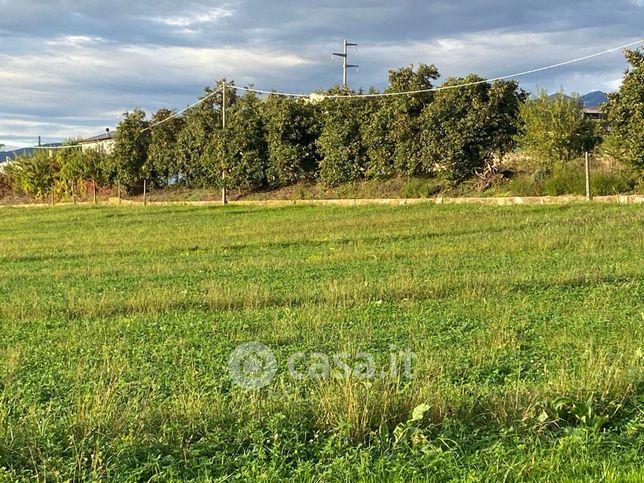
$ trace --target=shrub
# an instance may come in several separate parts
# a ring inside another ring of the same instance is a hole
[[[41,197],[47,196],[52,190],[59,176],[60,167],[56,157],[45,150],[39,150],[31,156],[23,156],[19,157],[5,168],[5,172],[10,184],[14,190],[21,192],[30,196]]]
[[[270,96],[263,104],[263,113],[268,154],[267,180],[270,185],[278,187],[295,183],[308,177],[313,179],[319,163],[315,142],[319,136],[320,124],[315,105],[301,100],[294,100],[277,96]]]
[[[568,166],[555,170],[544,182],[543,188],[545,194],[549,196],[570,195],[583,195],[585,192],[585,179],[584,172],[569,165]]]
[[[635,180],[623,173],[615,173],[611,174],[603,173],[591,173],[591,192],[595,195],[611,195],[628,192],[633,190],[635,186]]]
[[[428,198],[438,194],[443,188],[443,186],[440,180],[433,178],[428,179],[416,178],[412,178],[403,184],[400,190],[401,197],[406,198]]]
[[[10,177],[0,169],[0,199],[8,195],[12,190],[12,185]]]
[[[509,180],[507,184],[507,189],[512,196],[540,196],[543,192],[543,183],[539,180],[535,179],[534,175],[517,175]]]
[[[578,97],[569,98],[561,92],[550,97],[544,89],[537,97],[531,99],[521,106],[521,116],[524,123],[523,131],[517,139],[520,146],[530,155],[541,159],[550,164],[560,164],[569,162],[578,157],[585,151],[591,150],[599,140],[596,131],[596,126],[592,121],[584,117],[582,105]]]

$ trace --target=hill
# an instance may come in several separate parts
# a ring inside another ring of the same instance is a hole
[[[588,93],[581,97],[581,100],[585,108],[586,107],[595,107],[599,106],[608,102],[608,96],[605,92],[601,91],[595,91]]]
[[[579,97],[579,99],[584,107],[597,107],[607,102],[608,102],[608,96],[605,92],[601,91],[593,91]],[[573,99],[575,97],[564,94],[559,92],[549,95],[549,100],[554,100],[562,97],[567,100]]]
[[[31,155],[35,152],[35,148],[27,147],[29,148],[21,148],[9,151],[0,151],[0,163],[16,159],[17,157],[25,155]],[[41,146],[44,147],[57,147],[62,145],[62,143],[51,143]]]

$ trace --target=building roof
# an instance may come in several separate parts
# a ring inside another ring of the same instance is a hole
[[[112,140],[114,137],[114,132],[110,131],[110,132],[103,133],[99,135],[85,139],[79,142],[82,144],[85,143],[92,143]]]
[[[603,106],[595,106],[591,107],[584,107],[583,109],[584,113],[589,114],[603,114],[604,112]]]

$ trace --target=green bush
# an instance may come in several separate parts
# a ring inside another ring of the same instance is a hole
[[[526,175],[518,175],[512,178],[511,178],[507,185],[508,190],[510,195],[515,196],[540,196],[543,192],[543,183],[534,179],[534,176]]]
[[[432,179],[412,178],[404,183],[401,188],[400,193],[401,197],[406,198],[429,198],[439,193],[443,188],[441,181],[436,179]]]
[[[597,134],[597,125],[583,115],[583,105],[578,97],[567,97],[562,92],[550,97],[546,91],[542,90],[538,95],[521,105],[521,117],[524,123],[524,127],[517,139],[519,146],[531,155],[542,159],[551,165],[557,165],[574,160],[584,152],[592,149],[600,140]]]
[[[44,150],[40,150],[29,156],[21,156],[4,168],[4,172],[8,180],[7,185],[11,186],[15,191],[31,196],[41,198],[49,195],[58,179],[60,172],[60,166],[57,158]]]
[[[556,170],[545,180],[543,187],[544,193],[549,196],[570,195],[583,195],[585,192],[585,178],[582,170],[572,166],[567,166]]]
[[[585,195],[585,177],[583,171],[579,168],[569,166],[544,176],[542,170],[532,175],[518,175],[512,178],[505,186],[510,196],[537,196],[546,195],[550,196],[569,195]],[[636,190],[636,180],[623,173],[591,173],[591,193],[596,196],[611,195],[630,192]]]
[[[605,173],[591,173],[591,192],[595,195],[611,195],[628,192],[632,191],[635,187],[635,180],[628,176],[622,173],[607,174]]]

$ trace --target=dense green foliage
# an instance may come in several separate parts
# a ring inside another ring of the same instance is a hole
[[[455,181],[471,176],[494,155],[501,154],[512,146],[508,134],[520,130],[518,106],[525,98],[515,82],[484,83],[455,95],[450,90],[435,96],[431,91],[411,95],[350,99],[357,92],[337,87],[308,98],[284,98],[273,94],[261,100],[252,92],[239,97],[233,87],[226,87],[226,124],[224,128],[221,82],[214,87],[206,88],[202,102],[178,116],[165,108],[155,113],[149,122],[141,110],[125,113],[116,133],[114,151],[104,170],[111,184],[119,183],[127,192],[138,193],[145,178],[150,185],[163,186],[172,178],[183,186],[195,188],[226,186],[243,190],[284,186],[304,180],[318,179],[327,186],[366,179],[382,179],[394,176],[431,176],[445,172]],[[386,94],[432,89],[439,74],[435,66],[419,65],[390,71]],[[457,81],[449,80],[446,87]],[[464,81],[481,78],[469,77]]]
[[[265,101],[263,114],[265,125],[268,154],[267,183],[271,186],[285,186],[309,178],[313,178],[318,168],[319,161],[315,143],[319,136],[320,126],[319,117],[314,104],[300,100],[292,101],[279,96],[272,95]]]
[[[488,207],[419,205],[402,207],[295,207],[279,209],[162,207],[154,208],[1,209],[0,301],[0,479],[55,481],[178,481],[190,479],[237,481],[419,481],[639,481],[643,478],[644,427],[643,410],[644,273],[641,206],[606,205]],[[292,352],[369,352],[385,365],[392,350],[413,349],[413,380],[384,376],[371,380],[294,380],[287,375],[286,362]],[[227,368],[230,351],[246,341],[261,341],[274,351],[280,369],[270,386],[250,392],[233,385]]]
[[[254,93],[248,93],[244,96],[239,98],[227,118],[226,130],[220,132],[220,137],[214,138],[215,143],[222,152],[218,157],[222,161],[222,165],[228,186],[251,190],[265,185],[268,159],[267,145],[265,135],[264,121],[262,117],[260,101]]]
[[[38,150],[31,156],[22,156],[4,166],[2,171],[3,195],[8,194],[11,190],[23,193],[36,198],[48,198],[52,195],[52,191],[59,197],[69,197],[74,191],[77,195],[83,191],[103,185],[108,185],[110,181],[110,174],[115,172],[111,157],[101,150],[89,150],[84,152],[79,148],[75,147],[70,149],[50,150]],[[69,140],[65,143],[72,145],[78,140]]]
[[[97,149],[88,150],[84,152],[81,149],[74,148],[70,149],[63,149],[56,153],[59,163],[60,168],[59,177],[60,184],[58,188],[68,192],[71,188],[72,183],[80,184],[84,181],[90,181],[97,184],[108,184],[109,180],[110,174],[114,173],[114,168],[111,164],[111,159],[103,150]],[[67,143],[74,146],[79,140],[69,140]]]
[[[397,174],[411,176],[430,173],[432,168],[423,161],[421,138],[423,127],[420,117],[433,98],[433,93],[427,92],[404,96],[384,97],[372,102],[372,111],[363,126],[368,158],[366,174],[369,178],[386,178]],[[440,76],[436,67],[421,64],[415,72],[412,66],[389,72],[389,86],[384,90],[386,94],[426,90],[434,87],[432,82]]]
[[[146,171],[153,174],[152,178],[167,182],[170,178],[177,177],[181,171],[177,161],[178,156],[177,149],[178,140],[181,133],[185,126],[185,119],[181,117],[174,117],[176,112],[166,109],[161,109],[154,114],[150,122],[151,126],[151,132],[150,143],[148,151]]]
[[[644,50],[626,50],[626,57],[630,65],[618,92],[610,94],[607,109],[610,123],[613,128],[611,135],[614,139],[612,144],[617,148],[617,155],[637,170],[644,171]]]
[[[222,145],[221,139],[223,94],[215,88],[206,88],[200,104],[185,113],[185,126],[179,135],[176,147],[178,171],[183,183],[192,187],[218,186],[222,185],[222,178],[226,161],[223,149],[219,149]],[[235,104],[237,98],[235,89],[227,89],[226,101],[227,109]]]
[[[514,147],[514,137],[520,129],[519,108],[525,97],[524,93],[518,91],[518,83],[498,81],[492,84],[484,83],[456,89],[449,89],[437,92],[435,99],[423,114],[423,147],[425,151],[424,159],[432,161],[438,170],[447,172],[448,177],[456,180],[468,177],[481,168],[495,156],[503,156]],[[444,86],[454,86],[462,83],[467,84],[483,81],[479,76],[469,76],[463,79],[449,79]]]
[[[58,158],[54,155],[45,150],[35,151],[34,156],[23,156],[13,162],[6,165],[3,170],[10,181],[13,188],[24,192],[29,195],[37,197],[44,197],[51,193],[58,178],[59,170]]]
[[[112,171],[115,180],[119,183],[128,191],[135,192],[140,190],[144,179],[149,179],[153,172],[149,169],[153,166],[147,162],[150,139],[150,131],[145,120],[145,114],[141,109],[137,109],[132,112],[126,112],[117,129],[115,137],[115,147],[111,158],[113,162]]]
[[[578,97],[568,97],[561,93],[549,97],[546,91],[541,91],[538,96],[527,101],[523,106],[521,112],[524,123],[523,131],[519,137],[519,142],[522,148],[527,152],[546,162],[549,167],[574,160],[585,152],[592,150],[598,141],[598,126],[591,120],[584,116],[582,105]]]
[[[320,136],[317,143],[321,158],[319,175],[322,182],[329,185],[333,185],[361,178],[364,174],[367,162],[367,153],[366,144],[362,137],[361,126],[367,117],[369,105],[362,100],[344,99],[328,99],[321,102],[321,110],[323,114],[323,124]],[[348,92],[339,89],[331,92],[333,94],[348,94]]]

